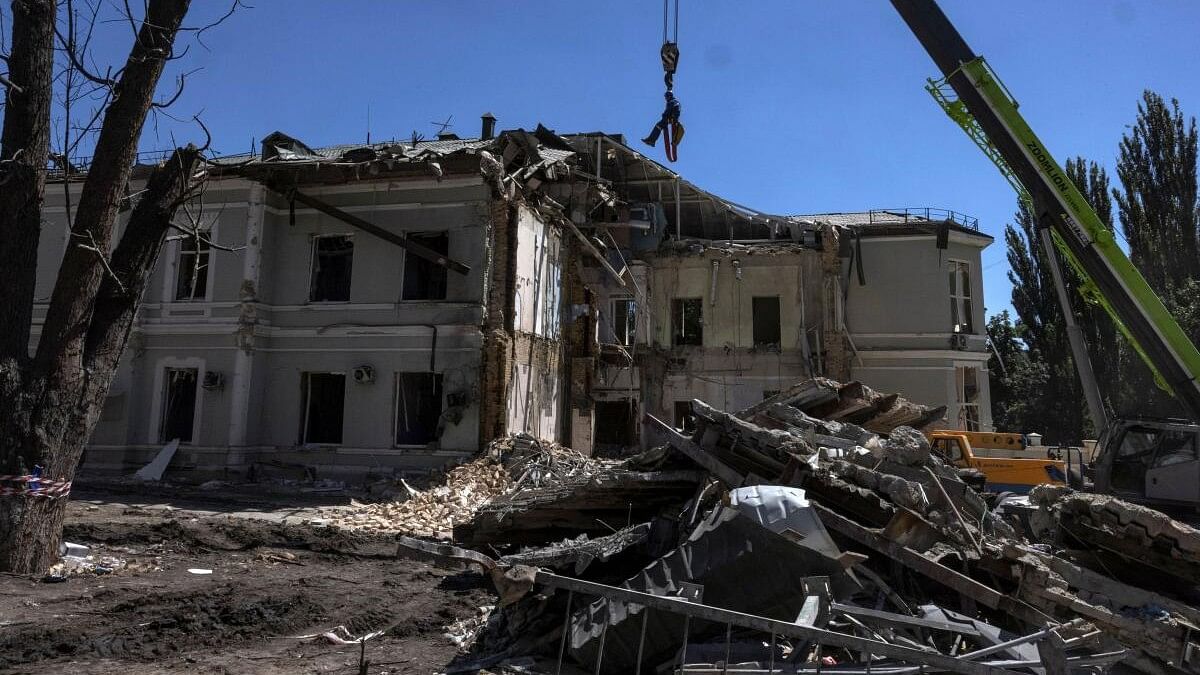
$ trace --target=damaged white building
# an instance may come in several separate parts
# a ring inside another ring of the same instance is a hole
[[[145,462],[167,441],[181,441],[171,471],[209,475],[333,478],[421,470],[457,461],[504,433],[523,431],[585,451],[639,445],[646,413],[683,427],[693,397],[737,410],[812,374],[857,381],[924,403],[947,406],[947,426],[991,428],[979,254],[992,240],[972,220],[953,212],[913,209],[795,217],[760,214],[700,189],[608,134],[558,135],[544,128],[494,133],[487,115],[479,139],[441,138],[314,149],[278,131],[264,139],[255,155],[224,158],[213,166],[203,197],[176,218],[183,228],[169,239],[155,270],[127,351],[85,458],[84,471],[124,472]],[[66,240],[62,178],[48,195],[39,259],[38,302],[46,303]]]

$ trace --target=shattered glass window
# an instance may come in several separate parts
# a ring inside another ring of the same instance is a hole
[[[432,261],[406,250],[402,300],[446,300],[448,273],[447,268]],[[407,235],[409,240],[442,255],[448,255],[449,237],[445,231],[433,233],[412,233]]]
[[[957,366],[955,370],[958,412],[957,425],[959,429],[970,431],[980,431],[980,412],[978,374],[979,368],[972,366]]]
[[[313,243],[310,295],[309,300],[313,302],[342,302],[350,300],[350,295],[354,242],[350,235],[315,236]]]
[[[178,258],[175,301],[204,300],[207,295],[208,266],[210,254],[210,243],[207,233],[202,232],[195,236],[187,236],[181,240]]]
[[[395,442],[396,446],[417,445],[427,445],[437,439],[438,424],[442,411],[442,374],[430,372],[401,372],[396,374],[396,419]]]
[[[636,301],[632,298],[617,298],[612,300],[612,329],[616,344],[628,346],[634,344],[636,333]]]
[[[973,313],[972,309],[970,267],[968,262],[952,260],[947,262],[950,297],[952,332],[970,334],[974,333],[972,319]]]
[[[302,374],[302,401],[303,417],[301,435],[301,444],[336,445],[342,443],[344,413],[345,379],[344,373],[329,373],[307,372]]]
[[[702,298],[677,298],[672,300],[672,344],[676,346],[691,345],[698,346],[703,344]]]
[[[190,443],[193,439],[193,430],[195,418],[195,407],[197,399],[198,368],[167,368],[165,371],[162,413],[160,428],[159,441],[163,443],[176,439],[183,443]]]

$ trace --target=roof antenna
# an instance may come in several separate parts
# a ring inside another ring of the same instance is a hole
[[[440,122],[434,121],[430,123],[433,125],[439,127],[437,134],[439,135],[445,134],[448,130],[452,128],[452,120],[454,116],[450,115],[445,122]]]
[[[370,102],[367,103],[366,120],[366,145],[370,146],[371,142],[371,104]]]

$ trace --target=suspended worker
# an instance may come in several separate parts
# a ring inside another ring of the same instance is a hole
[[[680,121],[681,105],[673,93],[673,83],[679,60],[678,37],[678,0],[675,6],[675,41],[667,40],[667,0],[664,0],[664,42],[659,52],[664,72],[665,95],[665,107],[660,119],[654,126],[649,135],[641,140],[648,145],[655,146],[660,135],[664,135],[664,146],[668,160],[674,163],[677,159],[677,148],[684,134],[684,127]]]

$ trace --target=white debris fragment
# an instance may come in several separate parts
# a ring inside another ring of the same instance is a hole
[[[459,619],[444,627],[443,636],[450,640],[462,651],[469,651],[479,633],[487,623],[495,607],[491,605],[486,605],[478,608],[478,612],[475,616]]]

